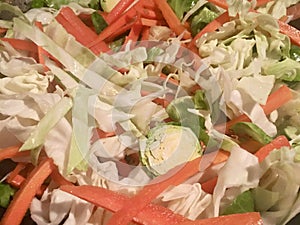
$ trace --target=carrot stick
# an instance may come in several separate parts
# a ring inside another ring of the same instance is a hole
[[[285,146],[288,147],[290,147],[290,144],[288,140],[285,135],[281,135],[277,137],[268,144],[259,149],[255,154],[258,157],[259,161],[260,162],[264,160],[269,154],[269,153],[275,149],[278,149]]]
[[[116,212],[126,206],[127,201],[131,199],[123,195],[100,187],[84,185],[82,186],[61,186],[60,189],[64,191],[74,195],[87,201],[93,204],[98,207],[101,207],[113,212]],[[172,211],[162,206],[156,205],[150,203],[133,218],[133,221],[141,224],[156,225],[174,224],[174,225],[187,220],[186,218],[178,214],[173,213]]]
[[[269,155],[269,153],[275,149],[278,149],[285,146],[289,148],[290,144],[286,136],[282,135],[277,137],[274,140],[266,145],[265,145],[258,150],[254,153],[257,157],[260,163],[261,162]],[[212,194],[214,190],[215,186],[217,182],[217,177],[215,177],[203,183],[201,183],[201,188],[206,192]]]
[[[73,183],[72,183],[63,177],[59,172],[57,166],[54,165],[53,171],[52,171],[51,175],[50,175],[53,181],[60,186],[65,185],[73,185]]]
[[[110,24],[116,20],[117,20],[120,15],[135,1],[133,0],[120,0],[117,4],[112,10],[112,11],[107,14],[106,18],[105,18],[107,23]]]
[[[205,219],[201,219],[193,221],[186,221],[179,224],[181,225],[230,225],[262,225],[263,223],[260,213],[256,212],[248,212],[250,213],[234,214]]]
[[[16,193],[2,218],[1,223],[3,225],[16,225],[20,224],[32,200],[41,186],[45,180],[51,173],[53,169],[53,163],[52,159],[48,158],[41,162],[37,167],[33,169],[29,176]]]
[[[159,21],[155,19],[153,19],[141,18],[141,24],[144,26],[148,26],[150,27],[160,25],[160,21]]]
[[[157,6],[160,10],[170,28],[178,35],[180,35],[184,33],[183,37],[184,39],[188,39],[191,38],[191,34],[184,26],[180,21],[170,6],[166,0],[154,0]]]
[[[197,40],[201,37],[206,33],[212,32],[214,31],[230,20],[230,18],[227,11],[226,11],[208,24],[193,38],[189,45],[189,48],[193,48],[191,47],[195,46]]]
[[[201,182],[201,186],[202,190],[206,192],[207,193],[208,193],[212,194],[217,183],[217,181],[218,177],[215,177],[211,179],[202,183]]]
[[[108,225],[121,225],[129,223],[135,216],[155,198],[167,188],[170,186],[177,185],[185,181],[185,180],[199,172],[199,166],[201,161],[206,160],[210,161],[213,156],[213,163],[219,163],[227,160],[229,153],[221,150],[220,151],[204,155],[186,163],[181,169],[175,172],[171,171],[171,176],[168,174],[164,176],[157,177],[152,183],[145,187],[136,195],[126,202],[129,203],[114,214],[110,220],[109,219]]]
[[[93,30],[86,26],[74,12],[71,8],[67,7],[63,7],[60,11],[60,13],[56,16],[56,20],[67,30],[67,32],[74,36],[77,41],[86,46],[96,39],[97,35]]]
[[[139,12],[142,18],[153,19],[158,20],[162,20],[163,18],[162,14],[161,13],[161,12],[156,10],[156,11],[149,9],[144,8],[140,7],[142,8],[137,12]]]
[[[11,38],[0,38],[0,40],[8,42],[11,46],[18,50],[22,50],[31,52],[36,53],[37,53],[37,46],[33,42],[26,40]]]
[[[104,41],[105,40],[113,35],[116,36],[116,33],[118,33],[117,37],[118,36],[120,32],[119,31],[125,32],[126,30],[122,30],[123,26],[124,27],[127,27],[126,25],[128,25],[128,26],[127,31],[128,30],[131,28],[136,21],[134,18],[136,16],[136,12],[133,8],[132,10],[129,10],[115,21],[105,28],[98,36],[95,40],[90,43],[89,43],[87,47],[91,47],[95,46],[100,42]]]
[[[141,40],[145,41],[148,40],[149,40],[150,32],[150,27],[143,27],[142,33],[141,36]]]
[[[19,151],[20,145],[16,145],[18,146],[13,146],[2,149],[0,149],[0,161],[1,161],[5,159],[11,158],[15,156],[16,156]]]
[[[142,25],[139,20],[139,22],[135,23],[132,27],[129,33],[126,37],[125,40],[124,45],[128,43],[131,39],[132,42],[134,42],[138,41],[143,26]]]
[[[208,0],[208,2],[212,3],[212,4],[217,6],[223,9],[228,9],[228,5],[226,1],[227,0]]]
[[[280,28],[280,32],[290,37],[292,43],[298,46],[300,46],[300,31],[296,28],[282,21],[278,20],[279,28]]]
[[[6,180],[9,183],[11,183],[14,178],[15,177],[25,168],[27,163],[21,162],[19,162],[14,169],[8,176]]]
[[[281,87],[269,95],[268,99],[265,105],[262,105],[263,110],[266,115],[268,115],[275,110],[279,108],[287,102],[292,99],[292,93],[290,89],[285,85],[282,85]],[[239,122],[248,122],[251,120],[244,114],[242,115],[237,117],[229,121],[225,124],[217,125],[216,129],[220,131],[223,131],[224,126],[225,126],[225,133],[229,133],[230,129],[230,127]]]
[[[49,71],[49,69],[45,64],[45,57],[50,57],[50,54],[40,46],[37,46],[38,50],[38,55],[39,63],[43,65],[44,69],[44,73],[45,72]],[[43,31],[43,27],[41,22],[36,21],[35,24],[41,31]]]

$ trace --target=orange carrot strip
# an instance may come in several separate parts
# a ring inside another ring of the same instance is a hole
[[[195,46],[197,40],[206,33],[212,32],[216,30],[220,27],[225,23],[229,21],[230,19],[230,18],[227,11],[226,11],[208,24],[193,38],[189,45],[189,48],[193,48],[191,47]]]
[[[280,135],[270,142],[269,144],[265,145],[255,152],[255,157],[256,155],[260,163],[261,162],[269,155],[269,153],[275,149],[278,149],[285,146],[290,148],[290,144],[288,140],[285,135]],[[215,177],[203,183],[201,183],[202,190],[203,190],[208,193],[212,194],[214,190],[215,186],[217,182],[217,177]]]
[[[141,7],[141,9],[137,11],[140,13],[141,17],[145,18],[150,19],[162,20],[163,18],[163,17],[160,11],[155,11],[150,9],[144,8]]]
[[[262,144],[257,141],[250,139],[252,140],[248,140],[243,142],[239,144],[241,148],[245,149],[246,150],[251,153],[254,153],[264,145]]]
[[[128,35],[126,36],[124,44],[127,44],[130,39],[133,43],[134,42],[138,41],[140,34],[142,30],[142,25],[139,20],[138,22],[135,23],[132,27]]]
[[[269,154],[269,153],[275,149],[278,149],[285,146],[288,147],[290,147],[290,144],[288,140],[285,135],[281,135],[277,137],[268,144],[259,149],[255,154],[258,157],[259,161],[260,162],[264,160]]]
[[[11,186],[15,188],[19,188],[24,181],[26,180],[22,175],[18,174],[13,177],[11,177],[8,181],[7,179],[7,183],[11,185]]]
[[[73,185],[73,183],[64,178],[59,172],[57,166],[54,165],[53,171],[52,171],[51,175],[50,175],[53,181],[60,186],[65,185]]]
[[[67,32],[74,36],[77,41],[86,46],[96,39],[97,38],[97,34],[91,29],[83,23],[80,19],[74,12],[71,8],[67,7],[63,7],[60,11],[60,13],[56,16],[56,20],[67,30]]]
[[[18,50],[23,50],[35,53],[37,53],[37,46],[33,42],[26,40],[11,38],[0,38],[0,40],[8,42],[13,47]]]
[[[16,193],[2,218],[1,223],[3,225],[16,225],[20,224],[32,200],[36,194],[38,190],[42,185],[45,180],[51,173],[53,169],[53,163],[52,159],[48,158],[40,163],[37,167],[33,169],[29,176]]]
[[[135,19],[136,13],[135,9],[130,8],[132,9],[129,10],[115,21],[105,28],[98,36],[93,42],[89,43],[87,47],[92,47],[97,45],[98,43],[103,41],[112,36],[117,36],[121,34],[120,31],[124,32],[132,27],[136,20]],[[123,31],[123,27],[125,27],[128,29],[124,30]]]
[[[281,87],[269,95],[268,99],[265,105],[262,105],[265,114],[268,115],[275,110],[279,108],[287,102],[292,99],[292,93],[290,89],[285,85],[282,85]],[[230,127],[239,122],[248,122],[251,120],[244,114],[242,115],[237,117],[229,121],[225,124],[225,133],[229,133],[230,129]],[[224,123],[216,127],[216,129],[222,131],[224,127]]]
[[[144,41],[149,40],[150,32],[150,27],[143,27],[141,38],[141,40],[143,40]]]
[[[209,0],[207,1],[223,9],[228,9],[228,5],[226,1],[227,0]]]
[[[61,186],[60,189],[64,191],[74,195],[87,201],[97,206],[97,207],[101,207],[113,212],[119,211],[122,207],[126,207],[127,202],[130,198],[112,191],[99,187],[93,186],[89,186],[85,185],[83,186]],[[149,204],[134,217],[133,221],[141,224],[156,225],[162,225],[171,224],[173,225],[189,220],[184,217],[178,214],[173,213],[172,211],[162,206],[151,204]]]
[[[230,225],[262,225],[263,223],[260,213],[256,212],[249,212],[251,213],[234,214],[205,219],[201,219],[193,221],[186,221],[179,224],[181,225]]]
[[[49,71],[49,69],[45,64],[45,57],[50,57],[50,54],[44,49],[40,46],[37,46],[38,49],[38,53],[39,63],[43,65],[44,69],[45,72]],[[43,31],[43,27],[41,22],[36,21],[35,24],[41,31]]]
[[[21,162],[17,163],[17,164],[13,171],[11,172],[10,173],[7,178],[6,181],[9,183],[13,180],[15,176],[16,176],[26,167],[27,163]]]
[[[109,221],[107,225],[121,225],[129,223],[135,216],[155,198],[167,188],[174,185],[178,185],[183,182],[190,177],[194,175],[199,172],[199,165],[202,160],[206,161],[211,161],[211,159],[213,163],[219,163],[228,159],[229,153],[221,150],[217,151],[219,152],[215,152],[204,155],[186,163],[179,171],[173,172],[175,170],[169,171],[172,173],[169,177],[169,173],[163,176],[158,177],[154,179],[152,183],[146,186],[136,195],[127,201],[127,204],[114,214]]]
[[[107,23],[110,24],[116,20],[117,20],[120,15],[135,1],[133,0],[122,0],[117,3],[117,4],[112,10],[112,11],[107,14],[106,18],[105,18]]]
[[[4,160],[5,159],[11,158],[17,155],[19,151],[20,145],[16,145],[18,146],[13,146],[2,149],[0,149],[0,161]]]
[[[282,21],[278,20],[278,22],[280,29],[281,33],[285,34],[285,35],[289,36],[289,39],[290,37],[292,43],[298,46],[300,46],[300,31],[296,28]]]
[[[170,6],[166,0],[154,0],[157,6],[160,10],[170,28],[178,35],[180,35],[184,33],[183,37],[184,39],[188,39],[191,38],[191,34],[184,26],[180,21]]]
[[[160,25],[160,21],[159,21],[155,19],[153,19],[141,18],[141,24],[144,26],[148,26],[150,27]]]
[[[202,190],[206,192],[207,193],[208,193],[212,194],[217,183],[217,181],[218,177],[215,177],[211,179],[202,183],[201,182],[201,186]]]
[[[98,42],[97,45],[90,47],[90,49],[94,54],[99,55],[100,53],[109,52],[111,50],[108,46],[104,41],[100,41],[102,42]]]

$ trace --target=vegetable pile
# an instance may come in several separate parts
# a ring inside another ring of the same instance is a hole
[[[300,31],[289,25],[290,21],[298,19],[299,0],[226,0],[142,0],[86,1],[32,0],[25,9],[4,2],[0,4],[0,161],[11,160],[15,167],[0,180],[0,207],[6,208],[0,223],[4,225],[22,224],[23,217],[29,213],[35,224],[154,224],[215,224],[272,225],[286,224],[300,212],[300,180],[297,174],[300,168]]]

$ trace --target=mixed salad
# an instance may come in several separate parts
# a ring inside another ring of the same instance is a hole
[[[121,224],[206,224],[285,225],[300,212],[300,102],[300,31],[288,24],[299,17],[299,0],[76,0],[31,0],[15,6],[15,2],[0,2],[0,160],[14,161],[14,167],[0,179],[0,206],[6,209],[1,219],[1,225],[21,224],[25,215],[29,214],[34,223],[41,225],[48,224]]]

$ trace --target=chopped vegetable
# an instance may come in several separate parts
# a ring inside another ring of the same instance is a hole
[[[1,183],[0,184],[0,206],[6,208],[9,204],[13,195],[14,195],[15,191],[16,190],[12,188],[9,184]]]
[[[26,181],[22,186],[16,193],[12,201],[9,205],[1,221],[2,224],[9,224],[13,225],[16,224],[20,224],[25,214],[28,209],[31,202],[38,190],[49,175],[52,173],[53,163],[52,159],[46,159],[40,163],[30,174]]]
[[[245,191],[236,197],[232,203],[228,206],[222,214],[225,215],[227,215],[239,213],[243,213],[254,212],[255,208],[254,203],[254,199],[252,195],[251,191]]]

